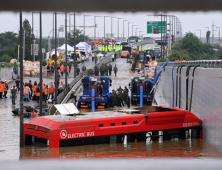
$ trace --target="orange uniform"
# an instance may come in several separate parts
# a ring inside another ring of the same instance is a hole
[[[60,67],[60,71],[63,72],[64,72],[65,67],[64,67],[63,63]]]
[[[49,88],[49,94],[53,94],[55,90],[53,84],[51,84]]]

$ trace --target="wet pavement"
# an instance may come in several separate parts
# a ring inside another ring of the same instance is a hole
[[[26,146],[23,148],[19,148],[19,117],[13,115],[12,111],[15,107],[19,106],[19,94],[16,100],[16,106],[11,106],[11,99],[9,98],[10,94],[8,94],[8,99],[0,99],[0,160],[17,160],[22,159],[45,158],[57,158],[61,159],[72,158],[134,158],[175,157],[204,158],[217,157],[222,158],[222,153],[205,141],[201,139],[185,139],[171,138],[171,140],[162,140],[161,137],[157,140],[151,141],[149,140],[141,142],[129,142],[125,145],[122,143],[118,143],[94,145],[76,146],[72,147],[52,148],[37,146]],[[115,63],[119,69],[116,78],[113,73],[111,77],[113,81],[109,91],[116,89],[120,86],[124,87],[124,85],[128,87],[131,77],[133,77],[134,73],[130,73],[129,69],[129,65],[124,57],[124,59],[117,59]],[[49,85],[53,81],[53,77],[43,77],[43,81]],[[32,82],[39,81],[39,77],[26,77],[25,80],[32,80]],[[94,66],[92,62],[85,62],[84,64],[88,68]],[[30,102],[24,102],[24,105],[34,105],[38,103],[32,101]],[[73,72],[68,79],[68,82],[70,82],[74,79],[72,78]],[[29,122],[32,118],[24,118],[24,122]],[[124,109],[120,107],[116,107],[110,110]]]

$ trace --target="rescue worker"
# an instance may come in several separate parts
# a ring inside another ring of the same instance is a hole
[[[100,76],[103,76],[104,74],[104,67],[102,62],[102,65],[100,67]]]
[[[94,62],[95,56],[94,52],[92,55],[92,62]]]
[[[63,78],[63,75],[65,68],[63,64],[60,66],[61,77],[62,76]]]
[[[85,72],[86,71],[86,67],[84,65],[82,68],[82,72]]]
[[[6,97],[8,89],[8,84],[6,80],[5,79],[4,86],[4,93],[3,97],[7,98],[7,95]]]
[[[4,90],[4,86],[0,80],[0,98],[1,100],[2,96]]]
[[[125,105],[124,104],[122,98],[122,94],[120,90],[117,94],[117,106],[121,107]]]
[[[69,65],[67,65],[66,67],[67,77],[68,75],[68,74],[70,71]]]
[[[70,100],[71,99],[75,100],[73,102],[75,106],[77,101],[77,99],[76,101],[77,97],[74,89],[70,96]]]
[[[36,99],[37,103],[39,103],[40,93],[40,85],[38,83],[36,90]]]
[[[49,63],[47,66],[47,76],[50,76],[51,69]]]
[[[45,103],[48,99],[49,91],[48,86],[47,84],[44,90],[44,97]]]
[[[129,91],[127,87],[125,85],[124,90],[128,91],[127,92],[127,95]]]
[[[110,63],[108,67],[109,72],[109,76],[111,76],[112,69],[112,65]]]
[[[79,75],[80,69],[78,65],[76,71],[77,77]]]
[[[57,76],[58,74],[57,79],[57,85],[59,88],[60,76],[60,75],[58,71],[57,72]]]
[[[17,90],[15,85],[13,85],[13,87],[11,89],[12,100],[12,104],[15,105],[15,101],[16,95]]]
[[[112,61],[113,63],[114,61],[114,54],[111,55]]]
[[[102,96],[103,94],[103,89],[101,84],[100,83],[98,88],[99,90],[99,95]]]
[[[128,93],[126,89],[124,89],[122,95],[124,103],[128,102],[127,101]]]
[[[95,64],[94,69],[95,76],[99,76],[99,69],[97,65],[96,66]]]
[[[105,76],[108,76],[108,73],[109,69],[106,63],[104,66],[104,70]]]
[[[114,61],[116,61],[117,53],[116,51],[114,54]]]
[[[54,72],[54,62],[53,62],[50,68],[52,75]]]
[[[31,81],[31,79],[28,84],[30,89],[30,94],[29,95],[30,101],[33,93],[33,87],[32,89],[33,85]]]
[[[34,85],[32,89],[33,91],[33,96],[32,100],[36,100],[37,86],[37,82],[35,80]]]
[[[111,94],[110,99],[110,107],[113,108],[114,106],[114,95],[112,90],[112,93],[109,94]]]
[[[115,76],[115,78],[118,71],[118,69],[116,65],[115,64],[113,71],[114,69]]]
[[[97,52],[95,59],[95,65],[97,63],[99,56]]]
[[[69,69],[69,74],[71,72],[72,64],[71,62],[68,63]]]
[[[19,93],[20,87],[19,89],[20,85],[20,77],[18,76],[15,81],[16,87]]]
[[[24,101],[29,101],[29,97],[30,91],[29,85],[26,83],[24,90]]]
[[[49,94],[49,97],[51,94],[51,98],[53,101],[54,97],[54,92],[55,90],[52,82],[51,85],[50,85],[48,90]]]
[[[135,72],[136,66],[135,60],[132,65],[132,69],[130,69],[134,72]]]
[[[184,57],[182,60],[183,62],[186,61]]]
[[[119,92],[123,92],[123,90],[120,85],[119,88],[116,90]]]
[[[180,57],[179,57],[174,61],[176,62],[180,62]]]

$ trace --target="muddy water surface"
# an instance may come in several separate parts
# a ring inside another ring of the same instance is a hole
[[[222,158],[222,153],[205,141],[200,139],[188,139],[184,140],[176,138],[172,138],[171,140],[164,140],[160,139],[155,141],[129,142],[125,145],[121,143],[113,144],[109,144],[91,145],[68,147],[56,148],[52,148],[36,146],[26,146],[20,149],[19,144],[19,116],[13,116],[11,110],[14,109],[10,106],[0,106],[1,113],[0,114],[0,160],[11,160],[43,158],[57,158],[61,159],[70,158],[130,158],[171,157],[184,157],[193,158],[218,157]],[[32,118],[24,118],[24,122],[29,122]]]

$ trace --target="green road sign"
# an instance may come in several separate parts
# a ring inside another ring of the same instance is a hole
[[[161,21],[148,21],[147,24],[147,34],[160,34],[161,32]],[[166,33],[166,28],[167,30],[166,26],[166,22],[164,21],[162,21],[162,33]]]

